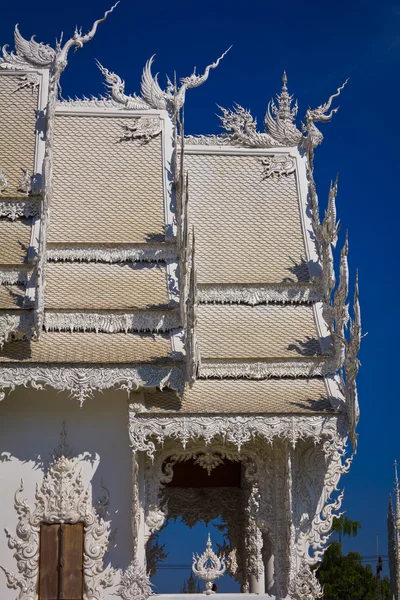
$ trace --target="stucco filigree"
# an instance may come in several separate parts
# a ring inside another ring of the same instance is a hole
[[[303,563],[296,576],[290,585],[290,596],[291,600],[316,600],[323,597],[323,590],[315,575],[315,571],[312,571],[307,563]]]
[[[35,217],[39,215],[40,206],[40,202],[38,200],[30,199],[24,200],[0,200],[0,217],[4,217],[9,219],[13,221],[20,218],[26,218]]]
[[[115,73],[109,71],[98,62],[99,67],[106,80],[106,86],[109,91],[111,99],[118,105],[123,105],[126,109],[141,110],[145,110],[151,108],[161,110],[167,110],[174,115],[184,106],[186,90],[198,87],[204,83],[208,78],[210,70],[215,69],[228,51],[227,49],[214,63],[207,66],[203,75],[197,75],[195,71],[188,77],[180,78],[181,86],[178,88],[167,78],[167,89],[163,91],[158,82],[158,77],[152,75],[151,69],[154,58],[154,54],[147,62],[143,71],[141,85],[141,95],[125,95],[125,82]]]
[[[10,313],[0,313],[0,349],[3,347],[4,343],[13,340],[31,339],[34,335],[34,328],[33,315],[29,312],[14,312]]]
[[[103,487],[105,494],[96,507],[92,506],[90,488],[85,488],[77,459],[72,457],[68,448],[65,444],[65,432],[63,428],[60,447],[56,450],[43,479],[41,486],[36,490],[35,503],[31,506],[20,496],[24,489],[22,482],[15,495],[14,505],[18,515],[18,523],[15,537],[6,531],[9,548],[15,550],[14,557],[16,558],[19,575],[15,576],[3,568],[9,589],[20,589],[18,600],[37,600],[37,584],[39,569],[39,549],[40,529],[41,523],[75,523],[82,522],[84,526],[84,600],[100,600],[104,598],[103,590],[113,585],[115,572],[111,569],[105,570],[103,563],[104,556],[108,549],[110,532],[110,523],[104,520],[101,514],[108,507],[108,491]]]
[[[232,110],[221,107],[222,115],[220,116],[222,126],[227,132],[217,136],[187,136],[188,144],[205,145],[238,145],[250,147],[268,148],[277,147],[290,147],[311,144],[314,148],[322,142],[323,137],[315,125],[316,122],[329,122],[338,109],[329,111],[333,99],[339,95],[345,84],[339,88],[336,93],[332,95],[326,103],[313,110],[309,109],[306,114],[306,124],[301,132],[295,124],[298,109],[296,100],[293,106],[293,96],[288,93],[286,72],[282,79],[282,90],[276,97],[276,101],[270,100],[264,120],[264,132],[259,132],[257,128],[257,121],[248,110],[236,103]]]
[[[248,304],[252,306],[265,303],[312,303],[322,301],[322,291],[319,285],[311,283],[304,285],[296,284],[274,285],[267,285],[263,284],[257,285],[233,284],[199,284],[197,293],[198,301],[202,303],[239,303]]]
[[[129,429],[131,445],[134,451],[145,451],[149,457],[153,458],[156,450],[156,443],[161,444],[168,438],[180,441],[185,449],[190,440],[201,439],[208,444],[215,438],[219,437],[237,447],[239,451],[247,443],[257,438],[261,438],[268,443],[272,443],[275,438],[286,439],[294,448],[299,440],[309,438],[317,442],[326,439],[340,440],[347,435],[347,422],[343,416],[279,416],[275,417],[238,415],[234,416],[204,416],[164,417],[146,416],[142,413],[138,414],[132,411],[129,416]]]
[[[161,133],[161,120],[156,117],[135,117],[122,125],[123,131],[119,141],[140,140],[142,144],[146,144]]]
[[[279,179],[283,176],[289,175],[295,171],[296,166],[295,159],[289,155],[281,154],[275,155],[269,155],[262,158],[258,159],[263,167],[264,167],[262,177],[264,179],[273,178],[277,178]]]
[[[56,262],[61,261],[103,262],[108,263],[131,262],[163,262],[176,259],[177,255],[177,251],[174,244],[148,244],[127,246],[113,247],[97,245],[80,247],[78,246],[71,247],[59,245],[47,249],[47,260]]]
[[[87,312],[82,313],[76,312],[65,312],[59,313],[46,311],[44,317],[44,329],[47,331],[84,331],[107,332],[107,333],[141,331],[164,332],[179,328],[180,324],[180,318],[178,310],[172,310],[168,311],[141,311],[123,314],[118,313],[102,312],[91,313]]]
[[[31,386],[36,389],[42,390],[49,386],[57,390],[69,392],[71,396],[77,399],[81,406],[87,398],[92,397],[95,392],[113,388],[125,390],[129,393],[141,387],[158,387],[162,388],[167,385],[179,392],[183,391],[184,379],[183,367],[177,366],[159,366],[153,365],[131,366],[100,366],[96,367],[50,366],[38,366],[14,365],[0,367],[0,400],[4,398],[6,389],[13,390],[18,386]]]
[[[331,358],[319,360],[305,360],[293,361],[289,360],[275,361],[256,361],[252,362],[238,361],[220,361],[202,360],[199,372],[199,376],[204,379],[211,378],[234,378],[263,379],[274,377],[289,377],[293,378],[302,377],[310,377],[321,376],[333,373],[335,370]]]
[[[140,566],[137,560],[134,560],[122,575],[118,590],[118,596],[125,600],[145,600],[154,594],[149,578],[144,567]]]
[[[0,268],[0,285],[7,285],[26,284],[28,281],[32,270],[32,266],[28,265],[21,268],[8,267],[4,267]]]
[[[8,179],[0,167],[0,194],[6,191],[8,187]]]

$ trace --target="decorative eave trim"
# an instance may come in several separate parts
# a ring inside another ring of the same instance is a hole
[[[0,368],[0,400],[4,399],[6,389],[13,391],[17,386],[32,387],[38,390],[43,390],[48,386],[60,391],[67,391],[73,397],[79,400],[80,406],[88,398],[93,397],[94,393],[113,388],[125,390],[129,393],[143,387],[158,387],[162,389],[167,386],[182,394],[184,386],[185,370],[182,365],[170,366],[157,365],[107,366],[100,365],[96,366],[46,365],[34,365],[30,366],[18,364],[6,365],[2,364]]]
[[[180,317],[179,310],[162,310],[140,311],[128,313],[118,313],[106,311],[86,312],[55,312],[45,311],[44,322],[44,329],[47,331],[90,331],[111,333],[122,332],[142,331],[161,332],[171,331],[180,327]]]
[[[200,284],[199,282],[198,287],[197,298],[199,303],[220,303],[224,304],[233,303],[240,303],[252,305],[267,303],[313,303],[322,301],[323,293],[321,287],[317,284],[310,283],[306,284],[250,284]]]
[[[286,439],[294,448],[299,440],[310,438],[316,443],[326,440],[330,442],[337,442],[339,438],[344,441],[348,434],[347,418],[343,415],[283,416],[251,416],[247,415],[221,416],[181,416],[163,417],[147,416],[143,413],[136,413],[134,406],[130,408],[129,419],[129,433],[132,450],[144,452],[153,459],[156,449],[156,444],[162,445],[168,437],[181,442],[184,449],[190,440],[201,439],[208,445],[214,438],[221,438],[226,442],[234,444],[240,450],[242,446],[258,437],[262,438],[268,443],[272,443],[275,438]],[[329,453],[329,446],[325,449]]]
[[[82,246],[76,245],[53,245],[49,243],[47,250],[47,260],[57,262],[59,261],[70,262],[78,261],[83,262],[103,262],[108,263],[131,262],[164,262],[177,259],[177,252],[175,244],[137,244],[116,246],[102,245],[86,245]]]
[[[36,198],[37,199],[15,199],[17,200],[9,199],[0,199],[0,218],[3,217],[7,218],[13,221],[19,218],[29,218],[38,216],[40,211],[40,200]]]
[[[33,268],[33,266],[29,264],[15,267],[0,266],[0,285],[7,285],[26,284],[28,281]]]
[[[35,332],[33,314],[31,311],[17,310],[12,312],[0,311],[0,349],[3,347],[4,343],[14,340],[18,340],[29,339],[33,337]]]
[[[335,372],[335,366],[331,357],[316,358],[293,360],[249,361],[218,361],[202,359],[199,375],[200,378],[206,379],[210,378],[257,379],[267,379],[272,377],[303,378],[323,376]]]

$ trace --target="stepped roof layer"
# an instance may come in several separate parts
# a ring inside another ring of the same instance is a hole
[[[308,415],[334,412],[330,401],[330,394],[327,389],[323,377],[312,379],[288,379],[255,381],[241,380],[198,380],[191,389],[186,389],[182,397],[172,390],[145,389],[144,394],[144,412],[154,414],[216,414],[220,413],[233,414],[239,413],[260,414],[301,414]]]
[[[341,405],[340,390],[327,381],[343,362],[343,324],[337,337],[332,337],[333,324],[345,322],[346,284],[339,284],[339,308],[330,304],[332,273],[331,249],[337,238],[333,189],[324,227],[320,224],[312,174],[312,152],[323,138],[314,123],[328,119],[331,100],[307,114],[307,127],[302,133],[294,123],[296,113],[284,79],[282,91],[268,109],[265,133],[258,133],[252,114],[238,106],[233,111],[223,110],[224,135],[184,139],[178,118],[187,90],[204,82],[219,60],[200,75],[183,78],[178,92],[162,91],[148,64],[143,74],[141,95],[126,96],[121,78],[101,67],[111,96],[92,100],[57,101],[45,58],[29,56],[18,32],[17,54],[0,57],[0,108],[8,120],[0,150],[0,390],[20,384],[51,385],[57,389],[70,389],[82,399],[91,391],[118,386],[128,390],[145,387],[143,411],[149,414],[312,414],[333,412]],[[347,273],[346,250],[342,257],[343,282]],[[28,74],[19,72],[23,63]]]
[[[240,154],[196,154],[197,148],[189,147],[186,162],[189,176],[191,217],[196,233],[198,283],[244,284],[309,282],[310,278],[306,255],[305,242],[301,224],[300,203],[296,172],[278,177],[265,177],[264,154],[254,155],[244,151]]]

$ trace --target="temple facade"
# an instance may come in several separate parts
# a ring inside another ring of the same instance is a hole
[[[3,600],[109,599],[144,600],[153,592],[148,582],[162,557],[154,537],[171,518],[192,524],[221,517],[228,534],[220,567],[238,581],[242,595],[256,593],[275,600],[313,600],[323,595],[314,570],[323,556],[332,523],[341,506],[340,477],[348,471],[357,441],[358,406],[356,381],[361,330],[357,280],[350,319],[348,296],[347,235],[340,253],[340,272],[335,279],[334,254],[339,230],[336,214],[337,181],[330,187],[326,209],[320,209],[313,175],[314,152],[323,138],[318,126],[332,118],[342,86],[323,104],[306,112],[301,128],[296,125],[297,109],[284,73],[281,90],[266,108],[263,132],[250,112],[238,105],[221,111],[222,135],[185,135],[182,108],[194,89],[223,69],[226,52],[203,71],[162,87],[152,72],[152,58],[145,64],[139,93],[128,95],[114,65],[99,65],[108,91],[105,97],[62,100],[59,83],[72,49],[79,49],[105,29],[114,7],[84,35],[81,30],[55,48],[23,37],[16,26],[14,52],[4,47],[0,65],[0,368],[1,492],[0,533],[0,592]]]

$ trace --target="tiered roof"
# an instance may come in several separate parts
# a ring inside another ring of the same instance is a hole
[[[267,110],[264,133],[258,132],[252,114],[238,106],[232,111],[223,110],[223,136],[184,137],[179,117],[186,91],[203,83],[221,59],[209,66],[203,74],[182,79],[182,85],[162,90],[147,63],[143,76],[141,96],[126,96],[121,79],[100,65],[110,90],[110,98],[56,102],[52,86],[65,67],[66,45],[53,50],[24,40],[16,29],[16,55],[6,53],[0,63],[0,105],[7,114],[7,126],[2,134],[0,196],[0,340],[0,387],[49,384],[59,389],[70,389],[82,398],[101,387],[147,387],[141,412],[151,414],[233,413],[254,414],[325,414],[345,409],[346,385],[333,377],[345,360],[344,332],[347,291],[347,245],[342,257],[342,280],[334,303],[330,299],[333,288],[331,250],[337,235],[333,190],[326,219],[320,224],[312,172],[313,150],[323,138],[314,123],[329,119],[332,99],[306,115],[306,129],[301,133],[294,124],[298,106],[293,106],[285,75],[281,92]],[[39,114],[47,102],[47,123]],[[353,417],[358,418],[353,388]],[[331,337],[337,324],[339,336]]]

